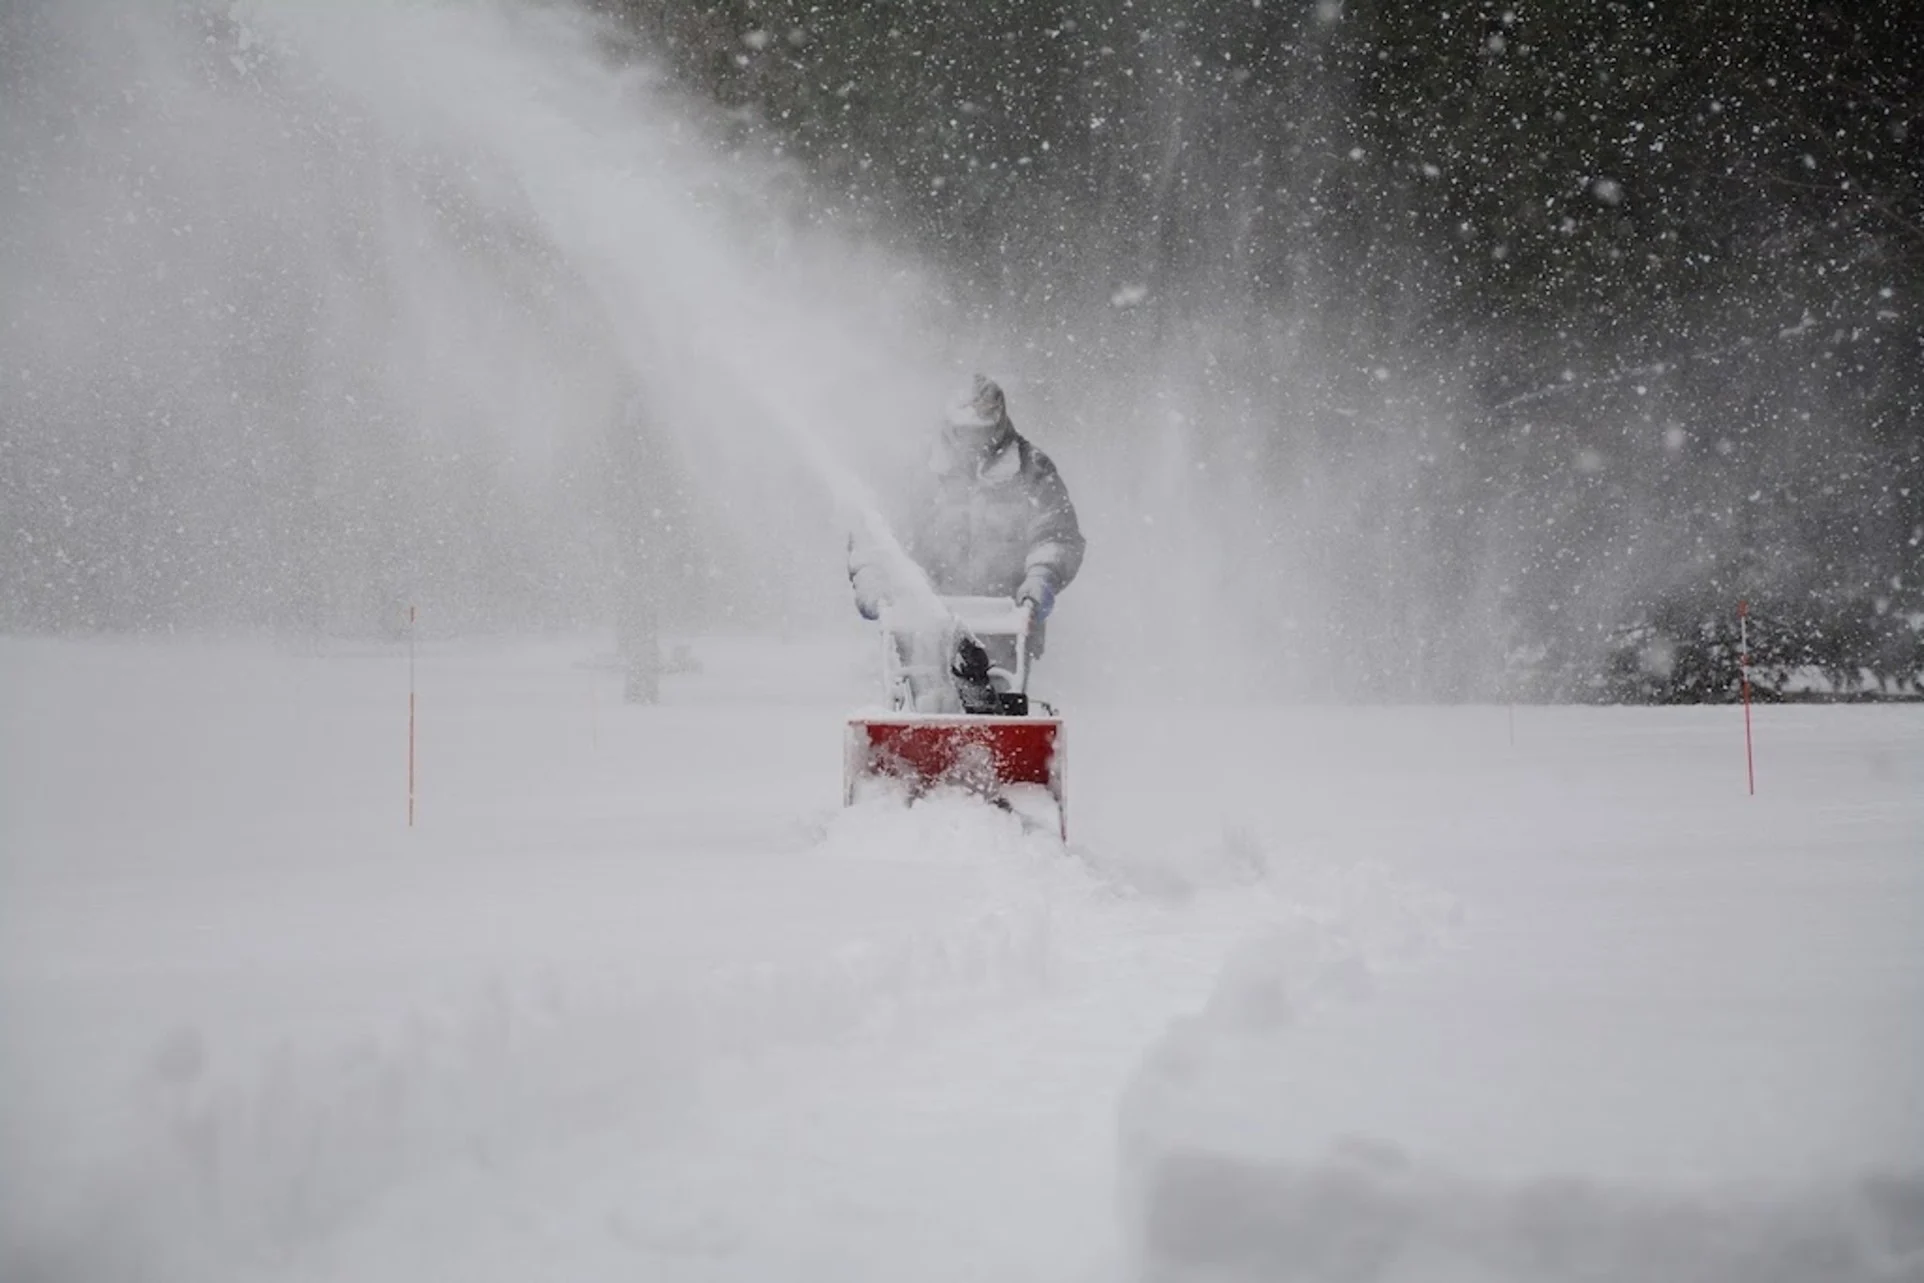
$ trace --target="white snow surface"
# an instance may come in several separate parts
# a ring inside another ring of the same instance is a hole
[[[1924,709],[1894,707],[1758,709],[1758,796],[1747,797],[1736,709],[1069,707],[1071,846],[967,799],[839,808],[842,716],[867,698],[872,644],[853,630],[827,638],[694,640],[700,671],[672,676],[661,707],[624,706],[599,637],[424,642],[419,653],[419,823],[406,826],[407,654],[395,644],[0,639],[0,1279],[52,1280],[1924,1278]]]

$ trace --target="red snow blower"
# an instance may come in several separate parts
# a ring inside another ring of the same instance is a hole
[[[854,803],[868,781],[887,780],[906,787],[912,801],[939,787],[961,788],[1032,820],[1030,803],[1045,795],[1050,801],[1058,834],[1066,841],[1066,762],[1062,720],[1053,709],[1028,695],[1031,607],[1000,598],[954,597],[939,599],[939,608],[885,606],[880,614],[883,674],[888,711],[850,716],[846,729],[845,805]]]

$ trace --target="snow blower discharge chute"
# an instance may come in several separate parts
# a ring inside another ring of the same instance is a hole
[[[1063,722],[1053,709],[1028,695],[1031,607],[1000,598],[951,597],[939,599],[939,609],[885,606],[880,615],[883,680],[888,710],[850,716],[846,731],[844,804],[853,804],[869,782],[892,781],[913,799],[939,787],[963,788],[1030,820],[1045,797],[1059,836],[1067,837]]]

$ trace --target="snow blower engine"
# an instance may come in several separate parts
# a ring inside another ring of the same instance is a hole
[[[870,781],[887,780],[906,787],[911,801],[945,785],[973,792],[1030,820],[1043,797],[1054,812],[1054,828],[1067,840],[1063,723],[1053,709],[1028,694],[1031,607],[1002,598],[952,597],[939,599],[939,608],[886,605],[879,616],[887,712],[853,715],[847,723],[844,802],[851,805]]]

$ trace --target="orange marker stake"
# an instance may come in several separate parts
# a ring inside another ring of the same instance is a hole
[[[1744,719],[1747,776],[1749,794],[1755,796],[1755,782],[1751,706],[1751,690],[1748,678],[1747,601],[1740,601],[1738,611],[1740,626],[1740,674]]]

